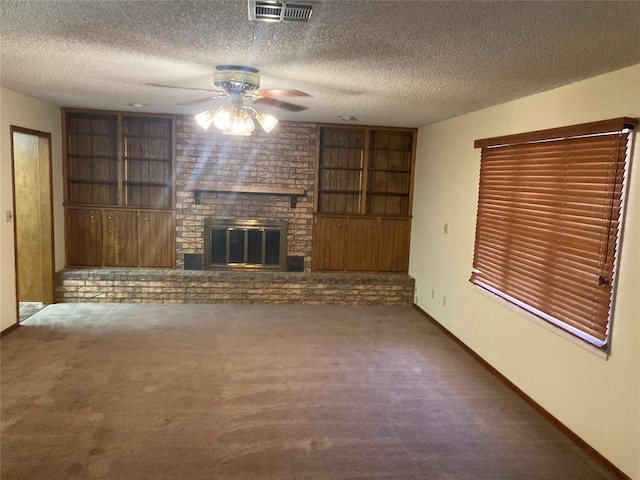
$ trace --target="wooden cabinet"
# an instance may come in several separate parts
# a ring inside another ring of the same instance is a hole
[[[377,254],[377,244],[376,240],[378,227],[378,218],[357,217],[355,218],[347,218],[347,224],[345,238],[345,270],[350,271],[374,271],[378,268],[376,266]]]
[[[410,233],[411,221],[406,219],[399,219],[381,218],[379,223],[377,241],[378,246],[377,251],[377,270],[383,272],[406,272],[408,269],[409,253]]]
[[[87,209],[67,208],[65,225],[66,229],[66,252],[67,264],[71,266],[102,266],[102,211],[97,209]]]
[[[104,241],[103,245],[104,259],[104,265],[116,267],[137,266],[138,262],[138,220],[139,212],[124,210],[105,210],[103,213],[103,223]]]
[[[342,217],[323,217],[315,219],[313,241],[312,249],[314,257],[314,269],[325,271],[340,271],[344,270],[345,260],[345,253],[344,248],[345,244],[346,218]]]
[[[313,241],[313,271],[356,271],[402,273],[406,273],[408,269],[410,231],[411,220],[407,218],[400,218],[357,216],[318,216],[314,218]]]
[[[67,259],[68,266],[159,267],[173,267],[175,260],[175,222],[173,208],[175,204],[175,117],[170,115],[157,115],[63,109],[64,123],[65,188]]]
[[[175,245],[175,218],[173,212],[140,210],[68,208],[66,212],[66,228],[67,266],[137,267],[165,267],[170,268],[174,265]]]
[[[172,212],[162,212],[142,211],[139,218],[140,246],[140,259],[139,263],[141,267],[165,267],[169,268],[174,265],[175,253],[175,220]]]
[[[312,256],[314,270],[397,272],[408,272],[412,193],[416,135],[415,129],[372,127],[351,127],[326,125],[319,127],[319,151],[317,165],[317,184]]]

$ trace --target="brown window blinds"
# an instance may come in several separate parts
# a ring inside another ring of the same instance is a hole
[[[607,344],[621,212],[626,160],[630,143],[629,130],[636,125],[635,119],[624,118],[607,121],[475,141],[475,148],[482,148],[474,259],[471,282],[599,347]]]

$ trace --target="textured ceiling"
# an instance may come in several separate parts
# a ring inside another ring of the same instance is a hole
[[[147,104],[141,111],[192,114],[225,102],[219,99],[195,106],[177,105],[206,96],[203,92],[152,87],[149,83],[214,89],[212,74],[217,64],[248,64],[260,69],[263,88],[289,88],[302,90],[311,96],[292,100],[310,108],[298,113],[267,109],[281,119],[338,123],[341,115],[356,116],[358,123],[417,127],[640,62],[640,2],[592,1],[515,2],[449,1],[316,1],[310,23],[264,23],[248,21],[247,1],[12,1],[0,0],[1,84],[6,88],[61,105],[104,109],[135,110],[129,103]]]

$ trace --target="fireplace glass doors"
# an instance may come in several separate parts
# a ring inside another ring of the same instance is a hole
[[[238,221],[230,220],[204,219],[204,263],[203,268],[208,270],[219,269],[233,269],[238,268],[286,270],[286,256],[287,222]]]

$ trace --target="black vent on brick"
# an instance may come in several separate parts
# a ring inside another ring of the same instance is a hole
[[[300,272],[304,271],[304,256],[288,256],[286,261],[287,265],[287,271],[296,272]]]
[[[249,19],[253,21],[280,22],[294,21],[307,22],[311,16],[313,7],[311,4],[291,3],[283,1],[273,0],[248,0],[249,15]]]
[[[184,270],[202,270],[203,266],[203,254],[192,254],[184,253]]]

